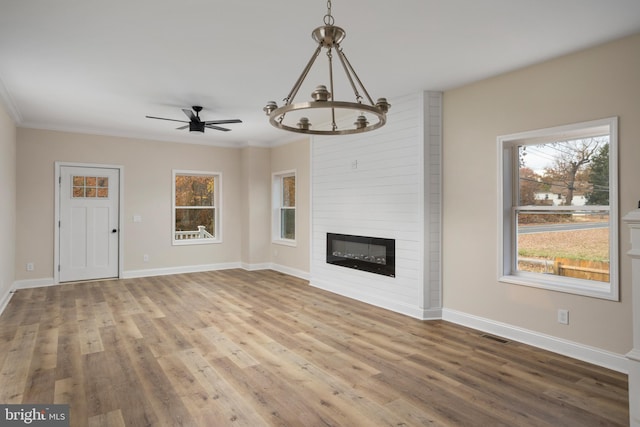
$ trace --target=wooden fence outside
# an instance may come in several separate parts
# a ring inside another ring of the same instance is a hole
[[[561,276],[573,277],[578,278],[596,281],[607,282],[610,280],[609,271],[610,266],[608,261],[596,261],[580,260],[564,258],[556,258],[554,262],[554,273]]]

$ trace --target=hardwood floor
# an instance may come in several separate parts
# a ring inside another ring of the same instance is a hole
[[[628,425],[627,376],[622,374],[514,342],[503,343],[484,336],[481,332],[442,321],[420,321],[315,289],[302,280],[271,271],[228,270],[148,278],[81,283],[17,291],[0,318],[0,403],[69,403],[71,426],[463,426],[561,426]]]

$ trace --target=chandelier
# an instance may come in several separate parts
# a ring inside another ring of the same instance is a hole
[[[312,37],[318,44],[317,48],[288,95],[284,100],[284,104],[279,107],[275,101],[269,101],[263,109],[269,118],[270,124],[277,128],[298,133],[321,135],[340,135],[366,132],[382,127],[386,122],[386,114],[391,106],[385,98],[380,98],[374,103],[372,99],[345,55],[340,45],[346,34],[342,28],[333,25],[335,20],[331,14],[331,0],[327,0],[327,13],[324,17],[324,25],[315,29],[312,33]],[[311,94],[312,101],[306,102],[294,102],[295,97],[312,68],[322,49],[325,48],[328,62],[328,86],[319,84]],[[333,62],[333,53],[334,49],[338,57],[355,98],[351,101],[339,101],[335,99],[335,92]],[[339,128],[336,122],[336,116],[339,120],[343,115],[344,111],[358,114],[352,127]],[[298,117],[302,114],[288,114],[294,112],[298,113],[308,110],[307,116],[315,113],[314,120],[324,123],[325,129],[320,126],[314,128],[308,117]],[[364,94],[365,101],[359,90]]]

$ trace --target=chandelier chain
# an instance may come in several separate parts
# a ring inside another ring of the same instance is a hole
[[[330,95],[332,101],[335,94],[334,90],[333,67],[333,60],[332,49],[328,47],[327,54],[329,67],[329,71]],[[331,107],[331,121],[332,131],[336,131],[337,127],[335,115],[335,109]]]
[[[327,0],[327,13],[324,17],[324,24],[328,26],[333,26],[334,24],[334,19],[331,13],[331,0]]]

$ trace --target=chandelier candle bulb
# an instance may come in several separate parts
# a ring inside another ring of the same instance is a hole
[[[312,98],[316,101],[328,101],[331,96],[331,94],[327,89],[325,85],[320,85],[316,87],[316,89],[312,94]]]
[[[368,121],[367,121],[365,116],[361,115],[359,115],[355,123],[357,129],[361,129],[366,127],[368,125]]]
[[[388,112],[389,108],[390,108],[390,104],[388,103],[386,98],[379,98],[376,103],[376,106],[381,109],[384,113]]]
[[[298,123],[297,125],[300,129],[307,130],[309,129],[311,125],[308,118],[304,117],[302,117]]]
[[[277,103],[274,101],[269,101],[265,107],[264,106],[263,111],[265,111],[267,115],[270,115],[274,110],[278,108]]]

